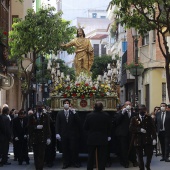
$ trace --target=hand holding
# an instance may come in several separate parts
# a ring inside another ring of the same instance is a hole
[[[58,134],[56,134],[56,139],[60,141],[61,141],[61,136]]]
[[[17,137],[15,137],[15,141],[18,141],[20,139]]]
[[[111,137],[108,137],[108,141],[111,141]]]
[[[141,133],[146,133],[146,130],[142,128],[140,129]]]
[[[122,112],[123,116],[124,114],[127,110],[126,108],[123,108]]]
[[[49,145],[50,145],[51,141],[51,139],[47,139],[47,140],[46,144]]]
[[[43,127],[43,125],[37,125],[37,129],[42,129]]]
[[[152,145],[156,145],[156,143],[157,143],[155,139],[153,139],[153,141]]]

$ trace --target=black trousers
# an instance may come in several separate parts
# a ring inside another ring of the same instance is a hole
[[[18,141],[16,141],[16,147],[18,155],[18,162],[21,163],[24,161],[29,162],[28,151],[28,146],[27,139],[21,139]]]
[[[169,157],[169,151],[170,137],[169,137],[165,135],[165,131],[160,131],[158,135],[159,140],[161,145],[162,155],[163,158],[166,159]]]
[[[153,146],[151,145],[144,145],[142,146],[136,146],[136,152],[138,156],[138,158],[139,166],[140,170],[145,170],[143,158],[144,154],[143,156],[143,149],[146,155],[146,163],[145,165],[149,170],[150,166],[150,165],[153,153]]]
[[[4,164],[8,161],[8,157],[9,145],[9,140],[4,140],[1,144],[0,142],[1,148],[0,146],[1,152],[1,156],[2,160],[1,158],[1,163]]]
[[[118,136],[119,147],[119,151],[120,161],[123,165],[128,165],[130,160],[133,164],[134,163],[137,161],[136,152],[134,145],[131,146],[130,151],[129,148],[131,140],[131,137],[129,136]]]
[[[43,170],[44,160],[45,154],[45,150],[46,144],[44,143],[39,143],[37,144],[33,144],[34,159],[34,162],[36,170]]]
[[[62,138],[61,142],[62,146],[62,151],[63,155],[62,156],[63,160],[63,164],[68,165],[73,164],[73,165],[79,162],[78,159],[79,149],[79,145],[78,138],[74,136],[68,136],[66,137],[60,137]]]
[[[88,145],[88,155],[87,170],[93,170],[94,164],[96,160],[96,167],[98,167],[98,170],[105,170],[106,163],[107,157],[107,147],[109,146],[105,145],[98,146],[92,145]],[[96,152],[97,154],[97,160],[96,157]]]

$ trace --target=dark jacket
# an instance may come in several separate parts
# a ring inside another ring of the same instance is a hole
[[[6,114],[2,114],[1,116],[0,114],[0,125],[1,123],[0,128],[0,141],[4,142],[12,140],[11,139],[11,128],[10,121]]]
[[[56,134],[60,134],[61,138],[64,137],[66,137],[70,135],[70,136],[74,137],[79,136],[80,128],[81,128],[80,119],[78,113],[76,113],[74,114],[70,109],[69,112],[68,122],[66,121],[66,117],[64,113],[64,110],[62,110],[58,112],[56,119]]]
[[[128,136],[129,134],[129,127],[131,119],[135,116],[136,116],[136,113],[131,110],[131,116],[129,119],[128,114],[126,111],[123,115],[122,113],[122,109],[117,115],[115,119],[115,126],[116,124],[115,135],[118,136]]]
[[[13,136],[14,138],[17,137],[20,139],[18,140],[23,140],[24,139],[24,135],[28,135],[28,125],[27,127],[28,123],[28,118],[26,117],[23,118],[23,127],[21,124],[21,120],[18,116],[17,118],[14,118],[13,121]]]
[[[38,119],[36,113],[35,113],[29,116],[28,125],[29,134],[31,143],[33,144],[46,143],[47,139],[51,137],[50,124],[50,122],[48,114],[44,113],[43,112],[39,120]],[[43,128],[41,129],[37,129],[37,125],[43,125]]]
[[[111,117],[105,112],[101,111],[101,112],[94,111],[90,113],[89,113],[86,118],[84,125],[84,129],[88,132],[87,143],[89,145],[107,145],[108,143],[108,137],[112,136],[111,135]]]
[[[165,135],[170,137],[170,111],[166,111],[166,115],[164,124],[165,130]],[[157,112],[156,115],[155,123],[156,125],[156,129],[159,134],[161,123],[161,118],[162,112]]]
[[[156,139],[156,131],[153,120],[152,119],[150,116],[146,115],[145,116],[144,120],[142,122],[141,120],[139,116],[140,115],[133,117],[131,120],[130,126],[130,130],[134,136],[134,145],[137,146],[147,145],[146,144],[152,145],[153,139],[157,140]],[[146,130],[146,133],[142,133],[141,131],[141,127],[142,128]]]

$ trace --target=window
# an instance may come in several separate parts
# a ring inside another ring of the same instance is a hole
[[[101,55],[105,55],[106,53],[106,49],[104,44],[102,44],[101,47]]]
[[[99,44],[94,44],[93,48],[94,46],[94,56],[99,56]]]
[[[145,34],[142,38],[142,45],[148,45],[149,43],[149,33]]]
[[[165,104],[166,100],[166,83],[162,83],[162,102],[164,102]]]
[[[97,13],[92,13],[92,18],[97,18]]]

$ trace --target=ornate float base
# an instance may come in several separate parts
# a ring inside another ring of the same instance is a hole
[[[84,99],[76,98],[67,98],[71,100],[71,103],[72,107],[78,111],[92,111],[93,109],[94,103],[95,103],[99,101],[103,103],[104,109],[102,110],[107,111],[116,111],[117,100],[116,100],[114,96],[105,96],[107,97],[99,98],[88,98]],[[51,109],[54,111],[58,111],[63,109],[63,100],[65,100],[66,99],[60,96],[51,96]]]

